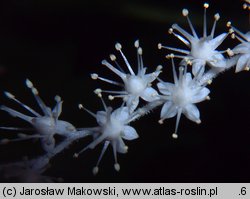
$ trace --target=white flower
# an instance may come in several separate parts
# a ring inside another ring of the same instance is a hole
[[[237,61],[236,68],[235,72],[239,72],[245,70],[249,70],[250,66],[250,31],[244,34],[236,28],[232,26],[231,27],[231,22],[229,22],[228,21],[227,26],[231,28],[230,31],[232,33],[232,38],[236,38],[242,43],[233,48],[232,50],[230,56],[236,55],[238,59]],[[236,33],[238,34],[235,34]]]
[[[162,46],[162,44],[158,44],[158,49],[164,48],[178,52],[179,52],[185,55],[174,55],[178,58],[183,58],[182,65],[183,62],[192,63],[192,72],[195,76],[201,67],[201,74],[203,74],[205,70],[205,66],[207,63],[210,67],[227,68],[227,62],[222,53],[227,51],[218,51],[216,50],[218,47],[228,35],[227,33],[223,33],[218,36],[214,38],[214,35],[216,24],[220,17],[218,13],[214,15],[215,20],[211,31],[210,35],[207,35],[207,27],[206,10],[209,6],[206,2],[204,5],[204,17],[203,32],[203,36],[199,38],[188,16],[189,13],[187,9],[183,9],[182,13],[184,17],[186,17],[191,30],[192,34],[190,34],[178,25],[173,23],[172,28],[169,29],[169,33],[172,34],[185,44],[190,50],[187,50],[176,48],[166,46]],[[174,32],[176,29],[181,35]]]
[[[97,127],[89,128],[85,129],[85,131],[89,131],[89,135],[92,135],[94,140],[87,146],[82,150],[74,155],[76,158],[81,153],[87,149],[92,149],[96,147],[100,143],[104,142],[103,148],[96,165],[93,169],[93,174],[97,174],[99,170],[99,164],[106,150],[110,144],[112,145],[115,162],[114,167],[116,171],[120,171],[120,166],[117,161],[117,153],[126,153],[128,149],[123,140],[123,139],[128,140],[133,140],[139,137],[136,131],[133,127],[129,126],[129,122],[133,120],[133,114],[131,115],[129,111],[128,107],[121,106],[121,107],[113,111],[111,107],[107,107],[103,100],[102,100],[104,107],[105,111],[99,111],[95,114],[84,108],[80,103],[79,107],[85,110],[89,113],[96,118],[98,125]]]
[[[100,77],[95,73],[91,75],[92,79],[99,79],[106,82],[123,87],[124,91],[116,91],[98,90],[101,92],[106,92],[112,94],[116,94],[115,96],[111,95],[109,97],[110,100],[114,99],[114,97],[119,97],[123,98],[129,108],[131,113],[137,108],[139,101],[139,97],[148,102],[151,102],[158,99],[158,94],[156,90],[151,87],[151,83],[157,78],[161,71],[162,66],[158,66],[155,72],[146,74],[146,68],[143,63],[142,56],[142,49],[139,45],[139,40],[135,41],[135,46],[137,50],[138,70],[137,75],[133,70],[130,64],[125,56],[122,51],[122,47],[120,43],[116,43],[115,47],[117,51],[119,51],[129,71],[129,73],[124,72],[124,71],[117,62],[114,54],[110,55],[111,61],[115,62],[117,68],[110,64],[107,60],[103,60],[102,63],[122,79],[123,83],[120,83],[115,81]]]
[[[26,115],[6,106],[2,105],[0,108],[1,110],[5,111],[14,117],[20,118],[28,122],[37,130],[38,134],[32,135],[23,134],[23,133],[18,134],[19,138],[10,140],[8,139],[2,139],[0,143],[7,143],[11,141],[18,141],[36,138],[40,138],[43,149],[47,152],[49,152],[53,150],[55,146],[55,142],[54,135],[58,134],[66,137],[71,135],[73,132],[77,132],[74,126],[68,122],[58,119],[62,111],[62,104],[63,102],[59,96],[55,97],[56,104],[53,110],[45,105],[42,99],[39,97],[37,89],[33,85],[31,81],[27,79],[26,82],[27,87],[30,88],[38,104],[42,110],[44,115],[41,115],[28,106],[24,104],[17,99],[16,99],[14,95],[8,92],[5,92],[5,95],[10,99],[14,101],[20,105],[35,116]],[[22,128],[10,127],[0,127],[1,129],[14,130],[23,130]]]
[[[173,60],[172,58],[173,75],[174,77],[174,83],[164,82],[161,79],[161,82],[157,84],[159,91],[163,94],[162,98],[166,100],[162,108],[161,113],[161,118],[158,122],[162,124],[165,119],[175,117],[173,116],[177,115],[176,125],[174,135],[173,133],[173,138],[177,138],[177,134],[180,118],[182,113],[189,119],[197,123],[201,123],[200,117],[200,113],[198,109],[195,104],[209,98],[208,95],[210,91],[206,87],[198,85],[196,76],[192,80],[192,75],[186,71],[186,67],[179,67],[179,79],[177,76]]]

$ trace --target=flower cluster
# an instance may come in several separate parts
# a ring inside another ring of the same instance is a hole
[[[209,95],[210,91],[209,86],[217,75],[235,66],[237,72],[250,69],[250,31],[244,34],[229,22],[227,23],[228,31],[215,36],[215,31],[216,25],[221,16],[217,12],[214,16],[214,21],[210,34],[207,30],[207,17],[206,15],[209,4],[204,2],[203,31],[203,35],[199,37],[189,17],[189,12],[186,8],[182,10],[182,14],[186,19],[192,33],[190,33],[177,24],[173,24],[168,32],[186,45],[187,49],[165,46],[160,43],[158,45],[158,49],[166,49],[169,53],[166,57],[171,61],[174,83],[165,81],[160,77],[162,70],[161,64],[152,72],[146,72],[147,68],[144,64],[142,56],[143,51],[137,39],[134,44],[136,50],[137,62],[136,71],[123,52],[121,43],[115,43],[115,48],[123,60],[123,64],[118,63],[116,55],[110,54],[110,61],[104,60],[101,63],[121,79],[121,82],[105,78],[96,73],[91,74],[92,80],[99,80],[119,87],[121,90],[106,90],[102,88],[95,89],[95,94],[100,98],[104,108],[94,113],[79,103],[79,108],[84,110],[96,119],[97,126],[76,128],[71,123],[58,119],[62,112],[62,106],[63,102],[59,96],[55,96],[56,106],[52,109],[47,106],[39,96],[38,91],[30,80],[26,79],[26,86],[31,90],[33,95],[43,114],[37,112],[17,99],[14,95],[9,92],[5,92],[6,97],[20,105],[33,116],[24,114],[9,107],[2,105],[0,109],[27,122],[33,127],[34,133],[18,133],[16,138],[12,139],[3,138],[0,140],[1,144],[30,139],[39,139],[43,150],[44,154],[38,157],[26,161],[26,164],[22,162],[2,165],[2,170],[8,171],[8,167],[16,167],[21,170],[15,177],[20,178],[24,178],[23,173],[29,173],[37,179],[51,181],[51,178],[47,178],[40,176],[45,170],[51,159],[74,142],[91,135],[94,140],[86,146],[80,151],[73,155],[76,159],[83,152],[89,149],[93,149],[100,144],[104,144],[97,162],[93,169],[93,174],[98,174],[100,162],[109,145],[112,145],[114,160],[114,167],[116,171],[120,171],[120,166],[118,162],[117,153],[127,153],[128,147],[123,140],[130,141],[140,138],[138,134],[142,135],[130,124],[151,111],[157,107],[161,107],[159,123],[163,125],[163,121],[176,116],[176,124],[171,137],[178,138],[178,129],[182,113],[190,120],[198,124],[201,124],[201,118],[197,103],[210,99]],[[235,48],[219,51],[219,47],[225,39],[230,39],[235,38],[240,42]],[[115,109],[106,105],[104,98],[107,92],[109,101],[120,99],[120,106]],[[18,132],[28,130],[16,127],[6,127],[2,126],[1,129],[6,130],[14,130]],[[244,8],[249,10],[249,1],[245,1]],[[176,67],[175,62],[180,58],[180,63]],[[57,141],[57,135],[63,138]],[[176,55],[174,52],[182,53]]]

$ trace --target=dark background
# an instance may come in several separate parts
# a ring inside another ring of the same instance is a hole
[[[172,81],[172,74],[170,62],[163,57],[170,52],[166,50],[159,51],[156,46],[160,42],[169,46],[185,48],[183,44],[167,32],[173,23],[177,23],[189,31],[186,20],[181,14],[182,8],[189,8],[191,20],[201,35],[203,19],[203,1],[197,0],[150,1],[128,0],[117,1],[51,0],[9,0],[0,2],[0,103],[4,104],[22,111],[20,107],[3,96],[3,91],[8,90],[26,104],[39,111],[39,108],[24,83],[26,78],[31,79],[40,92],[41,96],[49,106],[54,105],[54,95],[59,94],[64,100],[62,119],[70,122],[77,127],[89,127],[96,126],[96,121],[85,112],[78,110],[77,106],[79,102],[94,112],[102,109],[100,100],[94,95],[93,90],[99,87],[106,89],[117,89],[105,83],[91,80],[90,73],[97,72],[103,77],[118,78],[110,71],[101,65],[101,59],[108,59],[109,53],[116,53],[114,45],[118,40],[123,46],[124,52],[131,63],[136,64],[136,53],[133,42],[139,38],[144,53],[143,58],[149,72],[153,71],[157,65],[162,64],[164,68],[161,78],[168,81]],[[51,161],[52,167],[45,173],[50,176],[63,177],[65,182],[250,182],[250,128],[249,124],[250,112],[250,79],[248,71],[235,74],[233,69],[217,77],[211,86],[211,100],[198,104],[201,114],[202,123],[198,125],[182,117],[179,130],[179,140],[172,140],[171,135],[174,130],[175,118],[168,120],[162,125],[158,124],[160,108],[132,124],[136,129],[140,136],[138,140],[126,142],[129,147],[129,153],[117,155],[122,169],[117,173],[113,168],[113,154],[111,148],[107,151],[100,165],[100,173],[96,176],[92,176],[92,168],[96,163],[102,146],[98,146],[95,150],[89,150],[85,152],[77,159],[73,159],[72,155],[91,142],[90,138],[80,140]],[[244,32],[248,31],[249,25],[248,11],[242,10],[242,1],[235,0],[229,4],[228,1],[207,1],[210,5],[208,12],[209,32],[212,28],[213,14],[220,12],[221,18],[216,29],[216,35],[227,31],[226,22],[230,19],[235,26]],[[25,155],[32,157],[42,153],[39,142],[28,141],[20,143],[12,143],[6,146],[0,146],[0,159],[2,163],[19,160]],[[0,125],[25,127],[30,125],[1,111],[0,116]],[[234,47],[238,42],[227,38],[219,48],[221,50]],[[116,108],[120,105],[120,101],[105,101]],[[3,137],[12,135],[12,132],[2,132]],[[121,57],[117,55],[118,61],[122,62]]]

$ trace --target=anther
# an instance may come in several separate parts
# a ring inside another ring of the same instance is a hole
[[[161,71],[163,67],[162,65],[158,65],[156,69],[156,71]]]
[[[161,119],[159,120],[158,121],[159,124],[163,124],[163,119]]]
[[[160,42],[158,45],[158,49],[161,49],[162,48],[162,44]]]
[[[187,9],[183,9],[182,12],[182,14],[185,18],[189,13],[189,11]]]
[[[134,42],[134,46],[137,48],[139,48],[139,40],[137,40]]]
[[[6,97],[13,99],[16,97],[14,95],[10,93],[5,91],[4,93]]]
[[[78,104],[78,108],[81,109],[83,109],[83,105],[82,104]]]
[[[173,33],[173,28],[169,28],[168,33],[171,34]]]
[[[120,51],[122,47],[120,43],[116,43],[115,46],[116,50]]]
[[[28,88],[32,88],[33,87],[33,83],[28,79],[26,79],[26,84]]]
[[[229,47],[226,51],[229,56],[233,56],[234,54],[234,53]]]
[[[174,133],[172,134],[172,138],[177,139],[178,138],[178,134]]]
[[[120,166],[117,162],[116,164],[115,162],[114,167],[116,171],[120,171]]]
[[[99,88],[98,88],[94,90],[94,93],[100,97],[101,97],[101,92],[103,91]]]
[[[219,12],[218,14],[217,12],[214,16],[214,17],[217,22],[220,18]]]
[[[32,90],[33,94],[38,95],[38,90],[37,89],[33,87]]]
[[[226,25],[227,27],[231,27],[231,21],[228,21]]]
[[[77,154],[76,152],[73,156],[73,158],[78,158],[79,156],[78,152]]]
[[[114,96],[110,95],[108,97],[109,100],[113,100],[114,98]]]
[[[138,54],[141,55],[142,55],[142,48],[140,46],[138,49]]]
[[[209,4],[208,3],[204,3],[204,8],[206,8],[206,10],[209,6]]]
[[[95,176],[99,171],[99,168],[97,166],[95,167],[94,167],[92,171]]]
[[[98,95],[99,94],[102,92],[102,89],[98,88],[94,90],[94,93]]]
[[[91,76],[92,79],[94,80],[98,79],[98,74],[94,73],[92,73]]]
[[[209,85],[212,84],[212,80],[208,80],[207,82]]]
[[[57,95],[55,97],[55,101],[58,102],[62,101],[61,100],[61,97]]]
[[[115,61],[116,60],[116,56],[114,54],[110,54],[110,57],[111,61]]]

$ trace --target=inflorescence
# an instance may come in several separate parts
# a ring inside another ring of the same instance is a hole
[[[214,78],[218,75],[236,65],[235,71],[238,72],[250,69],[250,32],[244,33],[239,30],[229,22],[227,23],[228,31],[215,36],[216,25],[220,18],[218,12],[214,16],[214,22],[210,33],[208,33],[206,12],[210,4],[204,3],[203,30],[202,36],[198,35],[189,17],[189,12],[186,8],[182,10],[182,14],[187,20],[191,33],[185,30],[177,24],[173,24],[169,30],[169,34],[173,35],[185,45],[187,49],[165,46],[160,43],[158,45],[158,49],[165,49],[170,53],[165,57],[171,60],[174,83],[161,80],[160,75],[163,67],[159,64],[153,72],[146,72],[147,68],[144,66],[143,57],[143,51],[138,39],[134,43],[137,59],[137,66],[132,66],[122,50],[122,46],[119,42],[115,44],[115,48],[124,63],[122,65],[115,54],[109,56],[110,60],[104,60],[100,63],[107,68],[121,79],[120,82],[100,76],[96,73],[91,74],[92,80],[99,80],[117,86],[120,90],[106,90],[102,88],[95,89],[94,92],[100,99],[104,109],[95,113],[87,109],[81,104],[79,104],[79,109],[83,109],[96,119],[97,126],[85,128],[76,128],[71,123],[59,119],[62,112],[62,106],[63,102],[60,96],[55,96],[56,106],[52,109],[47,106],[40,97],[38,91],[30,80],[26,79],[26,85],[31,91],[43,114],[41,114],[17,99],[14,95],[9,92],[4,92],[6,97],[23,107],[30,114],[24,114],[4,105],[1,106],[0,109],[10,114],[11,116],[19,118],[29,123],[33,128],[34,134],[17,133],[17,137],[13,139],[1,138],[0,143],[3,144],[30,139],[39,139],[44,153],[44,155],[28,160],[2,165],[1,169],[8,173],[8,168],[17,168],[16,177],[24,179],[23,181],[41,180],[50,182],[53,178],[44,177],[42,174],[52,158],[64,150],[74,142],[88,136],[92,136],[93,140],[80,151],[73,155],[76,159],[80,154],[88,149],[93,149],[100,144],[104,144],[96,164],[93,169],[93,174],[97,174],[101,160],[109,145],[112,145],[114,160],[114,169],[119,172],[120,166],[118,162],[117,153],[128,153],[128,147],[124,141],[130,141],[139,138],[139,134],[131,124],[132,123],[152,110],[161,106],[160,118],[158,122],[162,125],[165,120],[176,116],[176,124],[172,134],[172,138],[178,138],[178,128],[180,123],[181,115],[185,115],[188,119],[198,124],[201,124],[200,112],[196,104],[210,99],[209,95],[210,91],[209,86]],[[229,37],[239,40],[239,44],[232,49],[229,48],[222,51],[216,50],[225,39],[231,39]],[[119,99],[121,104],[117,109],[107,105],[103,98],[105,95],[110,101]],[[2,129],[9,130],[18,132],[28,130],[23,128],[13,127],[0,127]],[[246,1],[242,8],[249,10],[249,1]],[[56,142],[56,135],[60,135],[63,138]],[[175,63],[178,59],[182,59],[177,67]]]

